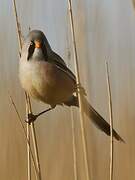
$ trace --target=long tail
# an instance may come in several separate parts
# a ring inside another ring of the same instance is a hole
[[[91,106],[85,97],[83,98],[84,110],[85,112],[88,117],[90,117],[90,118],[92,121],[96,126],[98,128],[108,135],[109,137],[110,135],[110,126],[98,112]],[[72,96],[69,100],[70,101],[65,102],[64,104],[68,106],[77,106],[77,107],[79,106],[78,102],[78,98],[76,96]],[[119,141],[125,142],[124,141],[117,132],[113,129],[113,136]]]

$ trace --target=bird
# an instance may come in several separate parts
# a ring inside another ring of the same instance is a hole
[[[21,51],[21,55],[19,63],[19,76],[22,88],[33,98],[46,104],[50,105],[50,108],[42,112],[37,115],[29,114],[31,118],[31,121],[34,121],[37,117],[43,113],[53,109],[58,105],[65,105],[70,107],[73,106],[79,107],[78,96],[74,93],[76,93],[77,87],[76,77],[73,72],[69,69],[63,59],[56,53],[52,49],[44,33],[40,30],[31,30],[24,41],[23,46]],[[109,136],[110,136],[111,132],[109,123],[106,121],[104,119],[94,108],[87,100],[85,96],[83,96],[84,111],[94,124],[99,129]],[[124,141],[117,132],[113,128],[113,135],[117,141]],[[84,88],[79,88],[82,89]]]

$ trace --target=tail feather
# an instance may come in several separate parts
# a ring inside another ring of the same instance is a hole
[[[103,117],[91,106],[85,97],[83,98],[84,110],[87,116],[89,116],[92,121],[96,126],[98,128],[108,135],[109,137],[111,133],[110,131],[110,127],[109,123],[105,121]],[[77,107],[79,106],[78,102],[78,98],[76,96],[72,96],[69,100],[70,101],[65,102],[64,104],[68,106],[77,106]],[[125,142],[124,141],[117,132],[113,129],[113,136],[119,141]]]
[[[91,118],[93,122],[98,128],[104,132],[109,136],[110,136],[111,132],[110,131],[110,127],[109,123],[105,121],[101,115],[90,105],[89,106],[89,115]],[[113,129],[113,136],[119,141],[125,142],[124,141],[117,132]]]

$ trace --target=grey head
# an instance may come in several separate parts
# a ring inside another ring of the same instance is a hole
[[[36,57],[37,57],[36,59],[40,58],[45,59],[47,59],[48,55],[52,52],[52,50],[47,39],[45,35],[42,31],[38,30],[32,30],[28,35],[25,42],[24,49],[27,50],[27,60],[29,60],[35,56]]]

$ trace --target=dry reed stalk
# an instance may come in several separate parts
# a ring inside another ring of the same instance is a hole
[[[27,168],[28,166],[27,170],[28,180],[31,180],[31,161],[30,150],[28,142],[27,145],[27,162],[28,160],[27,164],[28,162]],[[28,123],[27,126],[27,138],[30,143],[30,131],[29,127],[30,127]]]
[[[79,102],[80,118],[81,132],[83,148],[83,152],[84,160],[85,170],[86,180],[90,180],[89,174],[88,161],[87,153],[86,142],[85,131],[84,124],[83,107],[82,99],[83,97],[82,98],[83,95],[80,89],[81,88],[78,88],[78,92],[77,93]],[[74,59],[75,69],[77,85],[80,86],[81,82],[80,84],[79,66],[78,61],[77,50],[75,36],[74,24],[72,8],[72,4],[71,0],[68,0],[68,4],[70,20],[71,34],[72,35],[73,47]]]
[[[21,125],[26,139],[27,143],[28,147],[29,145],[29,150],[33,161],[33,165],[35,169],[36,173],[37,175],[38,173],[38,171],[34,157],[30,144],[30,141],[27,137],[27,133],[23,124],[23,121],[20,115],[18,110],[17,109],[16,105],[11,95],[9,95],[11,102],[14,108],[17,115],[19,121]]]
[[[75,126],[73,114],[73,110],[71,107],[71,120],[72,134],[72,141],[73,155],[73,160],[74,174],[74,180],[77,180],[78,179],[77,166],[77,153],[76,148],[75,133]]]
[[[31,125],[31,132],[33,143],[34,150],[36,162],[38,170],[38,174],[37,179],[40,180],[41,180],[41,174],[40,163],[39,159],[38,146],[37,141],[35,128],[34,123],[35,122],[31,122],[30,127]],[[32,108],[30,98],[28,94],[26,93],[25,92],[27,102],[26,105],[27,107],[28,105],[27,114],[27,115],[32,113]]]
[[[31,172],[31,162],[30,149],[27,143],[27,164],[28,162],[27,166],[27,170],[28,180],[31,180],[31,175],[32,177]],[[30,110],[31,106],[29,108],[28,96],[26,92],[25,91],[25,95],[26,99],[25,97],[26,103],[26,118],[28,121],[28,114],[30,113],[31,109]],[[29,143],[31,139],[30,136],[30,125],[27,123],[26,127],[27,125],[27,138],[29,141]]]
[[[34,143],[34,149],[36,160],[38,171],[38,175],[37,173],[38,180],[41,180],[41,173],[40,168],[39,155],[36,153],[38,153],[37,146],[38,148],[36,137],[36,133],[34,125],[34,123],[31,123],[31,127],[33,131],[32,132],[33,136],[32,134],[33,145]],[[22,45],[23,43],[21,30],[20,25],[18,18],[16,4],[15,0],[13,0],[14,14],[15,12],[16,23],[18,38],[20,50],[19,48],[20,52],[21,51]],[[28,114],[31,113],[32,113],[32,111],[30,99],[29,95],[26,92],[26,115],[28,120]],[[30,150],[29,146],[27,146],[28,162],[28,180],[31,180],[31,170],[30,155]],[[30,130],[29,132],[30,128],[28,127],[27,128],[27,137],[30,138]],[[26,125],[28,126],[30,125]]]
[[[77,150],[76,145],[75,130],[75,125],[73,112],[73,108],[71,107],[70,111],[71,115],[71,126],[72,140],[72,146],[73,160],[73,167],[74,171],[73,169],[74,175],[74,180],[77,180],[78,179],[77,164]],[[69,55],[69,51],[68,51],[67,55],[68,61],[70,59]],[[68,35],[66,41],[69,42]],[[68,64],[68,68],[70,64],[70,63],[69,61]]]
[[[111,89],[110,80],[109,71],[108,62],[106,62],[106,77],[107,81],[108,95],[109,107],[109,111],[110,127],[110,176],[109,180],[113,180],[113,169],[114,165],[113,161],[114,157],[113,159],[114,156],[113,151],[114,153],[113,148],[114,150],[113,135],[113,117],[112,102],[112,98]]]
[[[23,42],[21,30],[20,25],[18,18],[17,10],[16,6],[16,2],[17,1],[13,0],[13,5],[15,17],[16,22],[17,36],[18,34],[17,38],[18,36],[19,48],[19,53],[21,51]]]
[[[36,162],[38,169],[38,179],[41,180],[42,179],[41,176],[41,171],[39,157],[38,148],[36,135],[34,122],[33,124],[32,122],[31,126],[31,130],[33,142],[34,150],[35,150],[34,153],[35,151]]]
[[[23,43],[21,30],[20,25],[18,18],[17,10],[16,6],[16,2],[17,1],[13,0],[14,14],[15,12],[16,25],[18,38],[19,46],[19,53],[21,52],[22,46]],[[27,171],[28,180],[31,180],[31,164],[30,153],[30,149],[28,145],[28,142],[27,145],[27,164],[28,162],[27,167],[28,173]],[[27,125],[27,138],[30,144],[30,135],[29,128],[28,126],[30,125]],[[26,102],[26,104],[26,117],[27,115],[28,106]],[[27,103],[27,100],[26,101]]]

